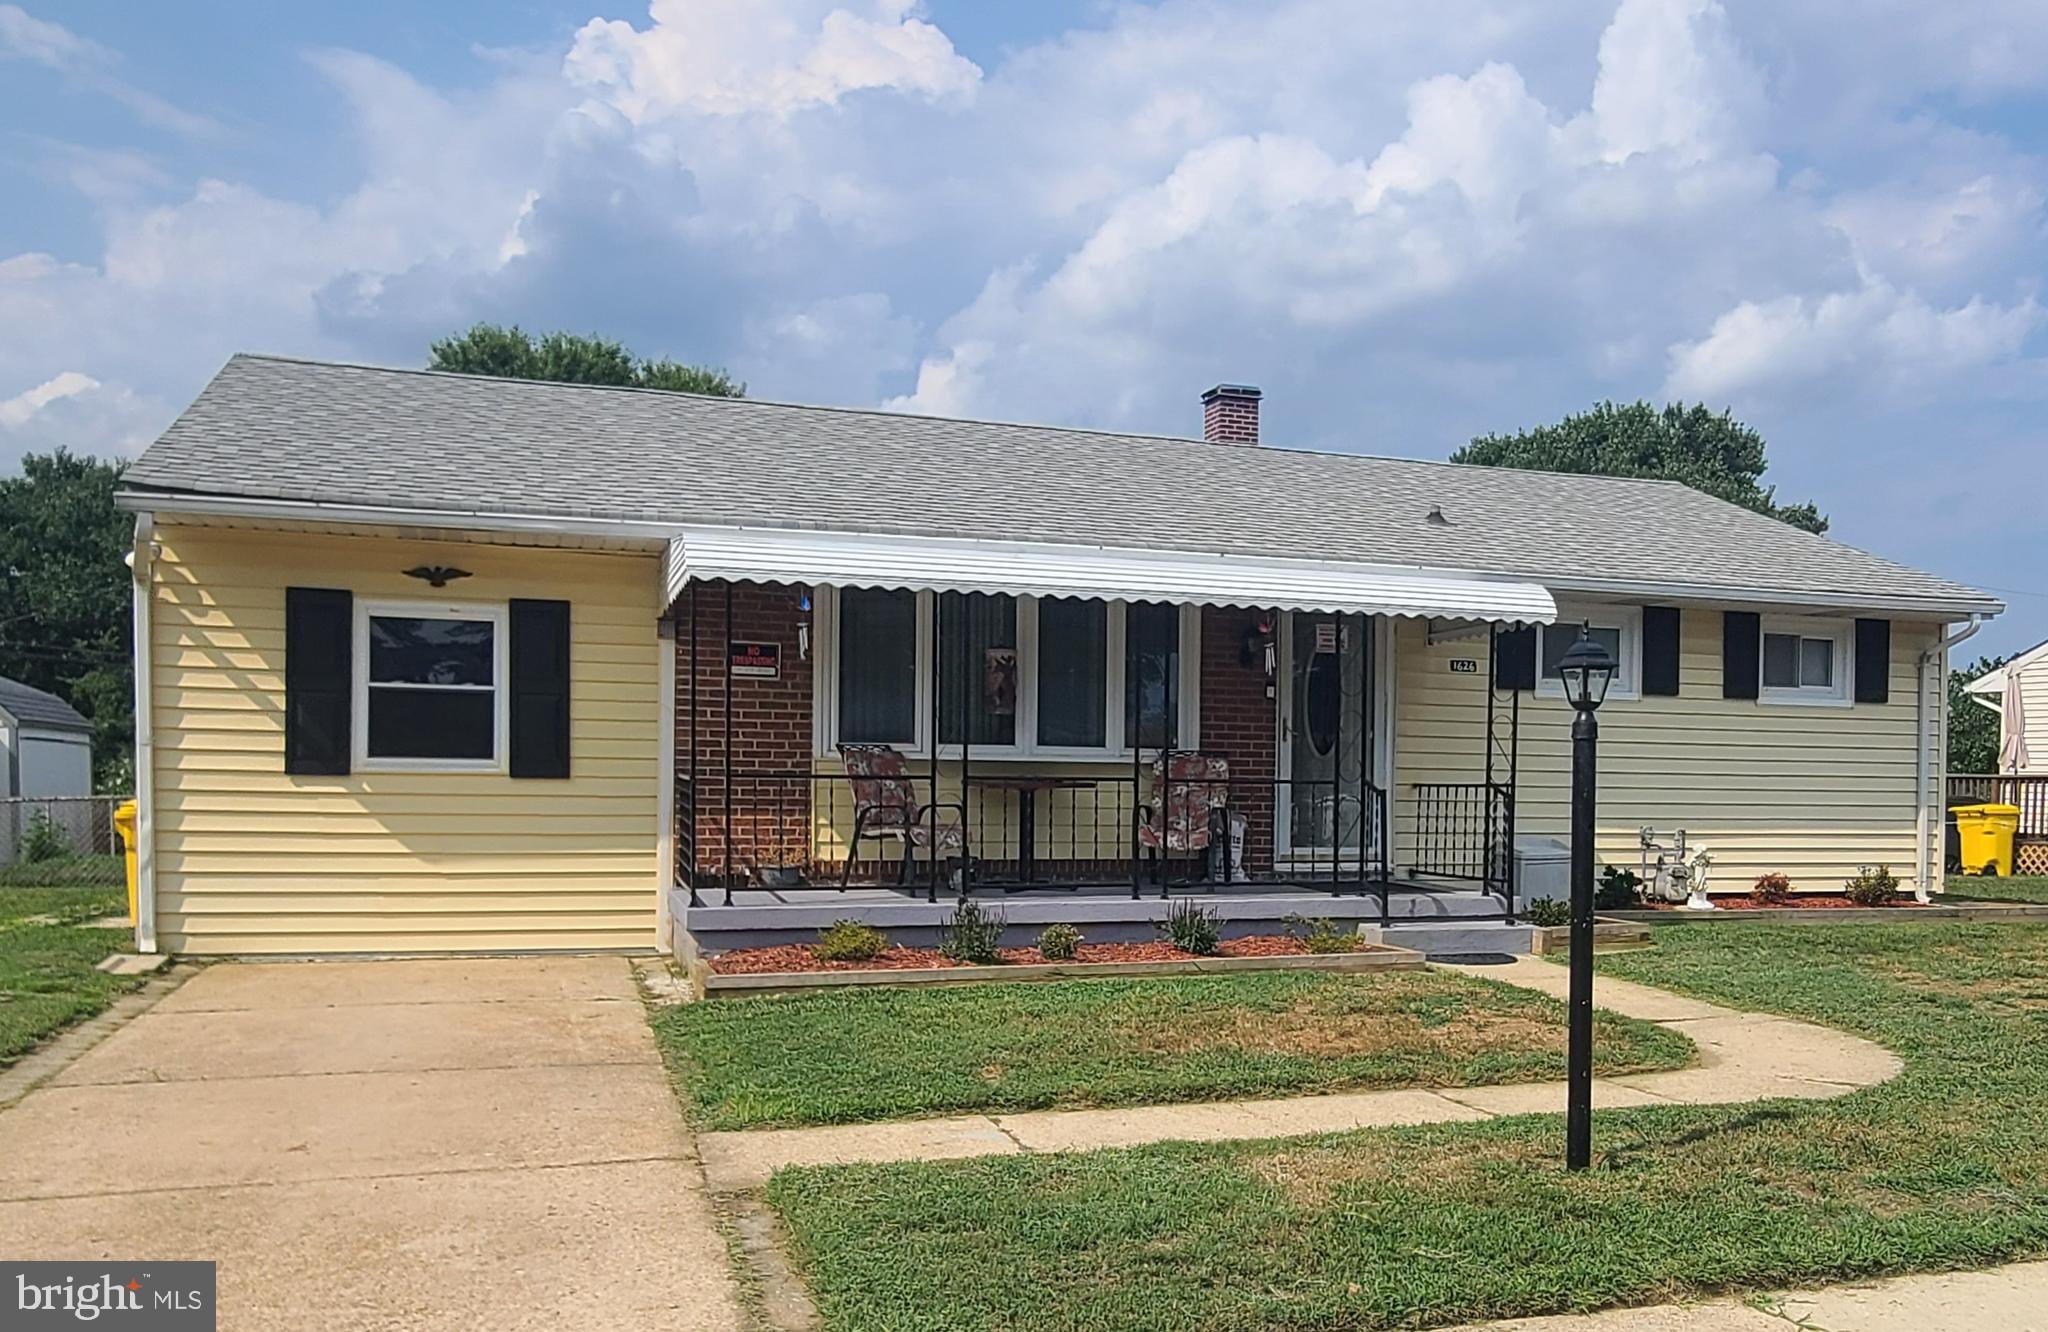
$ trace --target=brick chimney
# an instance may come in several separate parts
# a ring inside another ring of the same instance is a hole
[[[1204,411],[1203,436],[1206,441],[1257,446],[1260,442],[1259,421],[1261,390],[1249,385],[1219,384],[1201,395]]]

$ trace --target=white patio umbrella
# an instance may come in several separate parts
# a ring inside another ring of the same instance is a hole
[[[2001,707],[2002,739],[1999,760],[2000,770],[2016,776],[2030,764],[2030,758],[2026,737],[2024,708],[2019,671],[2006,670]]]

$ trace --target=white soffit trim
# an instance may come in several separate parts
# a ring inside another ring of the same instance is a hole
[[[667,587],[672,600],[688,582],[719,579],[771,583],[998,593],[1514,622],[1550,622],[1557,617],[1552,595],[1540,585],[1391,566],[1178,551],[859,534],[810,530],[690,527],[672,540],[667,557]]]

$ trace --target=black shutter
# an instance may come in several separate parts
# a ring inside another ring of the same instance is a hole
[[[1647,696],[1677,696],[1680,691],[1680,612],[1678,608],[1663,606],[1645,606],[1643,610],[1643,642],[1642,649],[1643,677],[1642,692]]]
[[[510,776],[517,778],[567,778],[570,774],[570,605],[565,601],[514,599],[509,603],[510,645]]]
[[[1891,628],[1889,620],[1860,618],[1855,621],[1854,655],[1854,702],[1883,704],[1888,701],[1891,646]]]
[[[341,775],[350,771],[352,684],[352,594],[345,590],[290,587],[286,588],[285,661],[285,772],[294,774]]]
[[[1498,629],[1493,644],[1494,659],[1493,666],[1495,687],[1499,689],[1533,690],[1536,683],[1536,665],[1537,631],[1532,625]]]
[[[1761,620],[1756,612],[1726,611],[1723,617],[1723,696],[1732,699],[1757,699],[1760,695]]]

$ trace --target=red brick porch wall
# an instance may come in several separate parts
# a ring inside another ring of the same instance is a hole
[[[686,591],[676,604],[676,769],[679,782],[692,774],[692,685],[695,689],[696,863],[700,875],[716,875],[726,868],[725,820],[726,691],[730,689],[733,829],[730,866],[740,876],[758,864],[804,864],[810,853],[812,791],[808,779],[770,780],[760,774],[808,772],[811,763],[813,662],[800,659],[798,629],[811,618],[800,607],[803,588],[752,584],[731,584],[731,620],[726,619],[726,583],[708,582]],[[727,670],[727,644],[737,641],[779,644],[779,678],[732,677]],[[691,661],[691,596],[696,598],[695,634],[698,661]]]
[[[1246,633],[1254,629],[1259,612],[1240,608],[1205,607],[1202,612],[1200,658],[1200,734],[1202,750],[1227,756],[1233,781],[1232,798],[1247,816],[1245,867],[1250,874],[1267,874],[1273,867],[1273,787],[1277,758],[1277,702],[1266,693],[1270,684],[1260,660],[1247,665],[1241,660]]]

